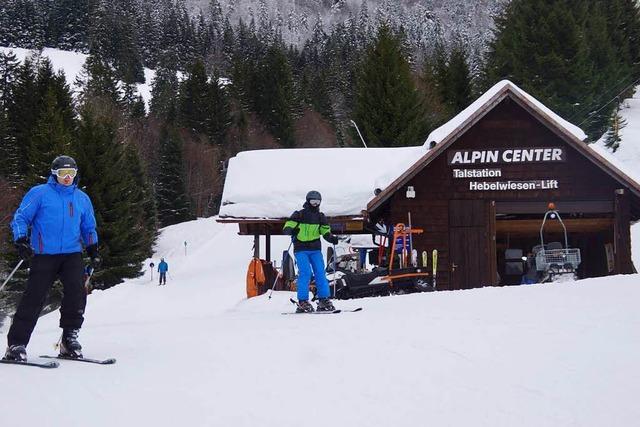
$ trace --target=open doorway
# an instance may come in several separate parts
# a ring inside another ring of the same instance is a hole
[[[569,248],[580,249],[581,261],[577,269],[577,278],[601,277],[610,274],[613,270],[613,217],[600,214],[599,216],[577,215],[567,215],[562,217],[567,229],[567,243],[561,225],[557,219],[548,220],[543,231],[544,247],[553,249],[564,248],[568,243]],[[537,283],[541,280],[541,274],[536,265],[535,254],[542,244],[540,233],[542,222],[542,214],[497,214],[496,219],[496,253],[498,280],[499,285],[513,285]]]

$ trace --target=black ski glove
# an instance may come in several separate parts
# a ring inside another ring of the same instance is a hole
[[[15,241],[15,245],[21,259],[27,262],[34,256],[34,252],[29,242],[26,237],[22,237]]]
[[[93,244],[86,247],[86,250],[88,257],[89,255],[91,267],[94,269],[98,269],[100,266],[102,261],[98,253],[98,248],[97,244]]]
[[[336,244],[338,244],[339,240],[339,239],[336,235],[328,234],[325,238],[327,241],[335,245]]]

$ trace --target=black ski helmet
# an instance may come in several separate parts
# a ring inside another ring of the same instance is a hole
[[[313,190],[311,191],[309,191],[306,196],[306,201],[308,202],[311,200],[322,200],[321,194],[317,191]]]
[[[53,161],[51,165],[51,170],[55,170],[63,168],[71,168],[78,169],[77,166],[76,162],[73,158],[69,156],[62,155],[57,157],[53,160]]]

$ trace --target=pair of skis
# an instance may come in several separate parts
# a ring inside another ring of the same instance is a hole
[[[436,288],[436,277],[437,273],[438,255],[438,251],[439,250],[435,249],[432,252],[432,270],[433,284],[433,288]],[[422,265],[423,267],[427,267],[428,263],[428,256],[427,251],[423,251],[422,254]]]
[[[103,365],[110,365],[116,363],[116,359],[112,358],[106,359],[78,358],[59,356],[42,355],[40,358],[51,359],[56,359],[68,361],[72,361]],[[20,361],[0,359],[0,363],[37,367],[48,369],[58,368],[60,363],[55,360],[41,362],[37,361]]]
[[[345,312],[358,312],[363,310],[362,306],[357,308],[344,310],[346,309],[338,309],[331,311],[325,311],[303,312],[284,312],[280,313],[283,315],[302,314],[313,314],[318,315],[333,314],[337,314]],[[291,297],[290,302],[297,306],[298,302],[292,298]]]

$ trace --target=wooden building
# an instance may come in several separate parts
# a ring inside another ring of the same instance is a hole
[[[540,241],[540,226],[549,203],[553,202],[567,227],[569,246],[580,249],[582,257],[578,272],[580,278],[632,272],[630,226],[640,218],[640,186],[585,143],[586,135],[580,129],[564,120],[511,82],[502,80],[458,115],[432,133],[423,146],[391,149],[367,149],[343,148],[307,150],[263,150],[241,153],[230,162],[219,222],[238,223],[240,234],[253,235],[257,244],[260,236],[266,236],[266,254],[260,254],[256,243],[256,255],[270,260],[270,236],[280,234],[285,220],[304,197],[302,188],[323,190],[322,184],[327,164],[344,163],[330,172],[334,180],[352,184],[346,191],[334,186],[326,191],[323,211],[329,216],[333,231],[340,234],[363,234],[361,210],[366,209],[373,222],[382,217],[387,224],[407,223],[410,212],[412,225],[425,230],[413,240],[413,248],[430,252],[439,249],[438,290],[448,290],[509,283],[505,278],[505,255],[510,248],[527,255]],[[544,228],[546,242],[564,242],[558,220],[551,220]],[[295,180],[287,180],[283,170],[273,166],[304,163],[304,170],[297,171]],[[265,195],[281,197],[268,211],[255,202],[265,199]],[[348,166],[357,162],[376,166],[366,173]],[[248,171],[261,178],[250,186],[243,183]],[[376,173],[390,177],[381,181]]]
[[[367,208],[372,218],[383,217],[389,223],[406,222],[410,211],[413,225],[426,230],[415,238],[414,246],[420,250],[439,249],[438,289],[457,289],[500,284],[503,276],[505,250],[513,248],[521,249],[525,254],[540,242],[540,224],[550,202],[554,202],[567,227],[569,246],[581,249],[582,259],[578,272],[580,278],[635,272],[631,259],[630,224],[640,218],[640,186],[608,162],[582,141],[584,134],[574,126],[563,120],[512,83],[503,80],[451,121],[435,132],[427,141],[433,148],[367,204]],[[564,242],[558,220],[549,222],[545,228],[545,240]],[[414,198],[406,197],[409,186],[416,193]]]

